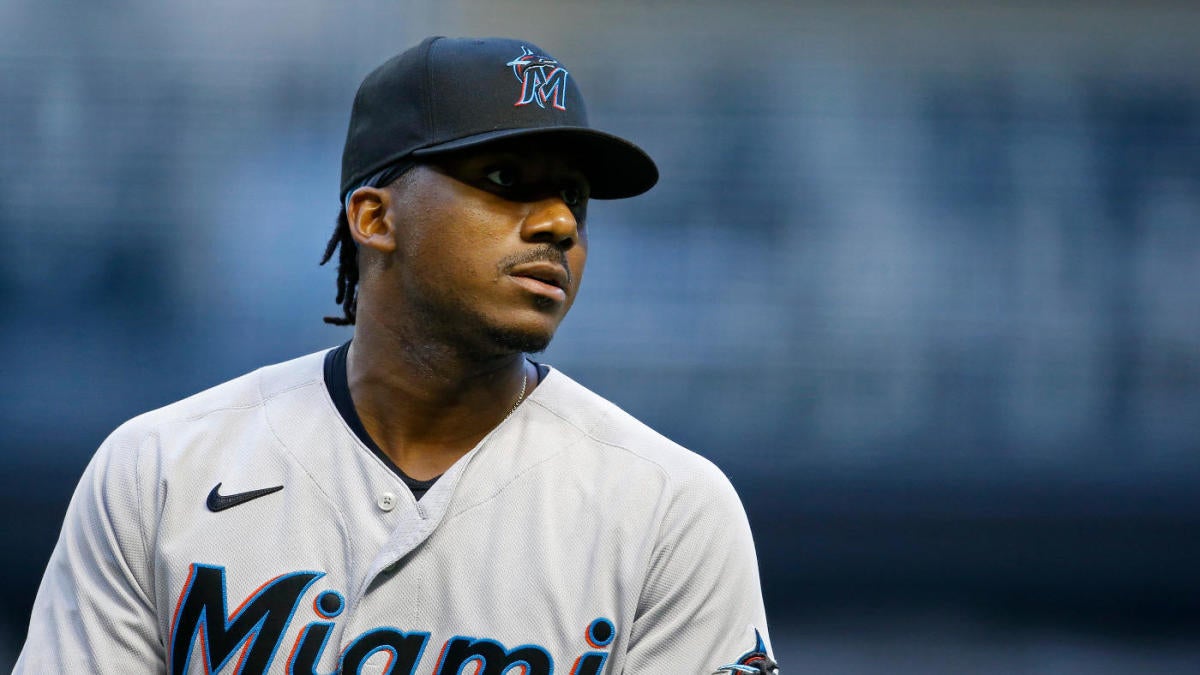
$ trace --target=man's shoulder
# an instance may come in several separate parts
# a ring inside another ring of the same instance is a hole
[[[639,465],[659,473],[670,482],[687,481],[696,479],[725,482],[725,475],[710,460],[668,438],[599,394],[572,379],[555,368],[535,393],[545,387],[543,394],[532,396],[531,400],[574,429],[584,443],[615,461],[622,461],[632,470]]]
[[[182,425],[202,423],[210,418],[254,411],[281,394],[304,387],[323,384],[323,359],[327,349],[283,362],[264,366],[161,407],[141,414],[125,422],[113,433],[114,437],[142,437]]]

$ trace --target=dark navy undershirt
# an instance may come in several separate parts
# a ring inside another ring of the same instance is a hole
[[[347,364],[347,355],[350,341],[328,352],[324,364],[324,378],[326,386],[337,409],[347,424],[364,445],[399,477],[410,489],[417,500],[422,497],[440,476],[424,481],[410,477],[388,457],[370,436],[363,425],[354,406],[348,385]]]
[[[363,444],[401,479],[410,489],[417,501],[430,489],[440,476],[424,481],[410,477],[388,457],[370,436],[361,421],[354,406],[348,385],[347,364],[347,357],[350,341],[328,352],[324,362],[324,382],[337,409],[347,424]],[[547,366],[535,363],[539,382],[543,379],[549,370]]]

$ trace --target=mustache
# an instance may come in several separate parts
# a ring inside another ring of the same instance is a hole
[[[551,244],[542,244],[535,247],[502,259],[498,265],[501,274],[506,274],[519,265],[537,262],[549,262],[560,266],[566,271],[568,283],[573,280],[573,273],[568,263],[566,253],[558,247]]]

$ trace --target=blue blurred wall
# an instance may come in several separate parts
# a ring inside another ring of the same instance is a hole
[[[1027,659],[1067,664],[1037,672],[1130,672],[1184,668],[1200,653],[1200,459],[1200,9],[1192,3],[1020,3],[548,2],[319,2],[77,2],[0,4],[0,345],[4,358],[0,431],[3,593],[12,600],[0,612],[0,668],[22,642],[30,604],[73,485],[96,444],[126,418],[259,366],[345,341],[350,334],[319,321],[334,310],[333,271],[315,266],[333,223],[341,143],[356,83],[377,63],[428,34],[500,34],[531,38],[565,63],[587,92],[593,122],[639,141],[659,160],[663,181],[647,196],[591,209],[592,254],[583,294],[545,358],[670,436],[717,461],[739,486],[755,529],[777,647],[796,663],[824,672],[972,672],[1021,670],[1004,644],[1025,644]],[[892,657],[922,640],[942,656],[911,659],[911,670]]]

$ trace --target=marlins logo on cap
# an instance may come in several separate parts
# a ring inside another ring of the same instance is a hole
[[[554,147],[568,156],[589,181],[592,199],[616,199],[642,194],[656,183],[658,170],[645,151],[623,138],[590,127],[585,101],[576,81],[562,64],[531,41],[506,38],[450,38],[434,36],[386,61],[365,77],[354,99],[343,153],[339,197],[343,202],[351,192],[399,162],[419,162],[425,158],[501,142],[516,143],[538,139],[554,143]]]
[[[526,46],[521,45],[522,55],[510,61],[505,65],[512,68],[514,77],[523,84],[519,98],[513,106],[522,106],[534,103],[545,109],[547,101],[556,109],[565,110],[566,81],[569,73],[554,59],[544,55],[536,54]]]

